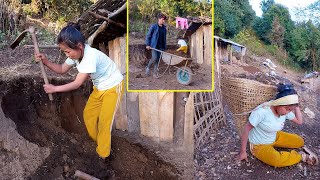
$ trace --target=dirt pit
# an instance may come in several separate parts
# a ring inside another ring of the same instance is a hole
[[[43,159],[43,163],[27,176],[28,172],[20,176],[14,176],[26,179],[75,179],[74,174],[77,169],[100,179],[179,179],[180,173],[174,166],[166,162],[154,153],[138,143],[130,142],[126,136],[112,136],[112,149],[113,157],[109,162],[99,159],[95,151],[96,145],[88,136],[82,117],[82,112],[91,90],[89,84],[82,86],[80,90],[64,93],[54,94],[54,101],[50,102],[42,87],[43,81],[39,78],[31,78],[26,77],[6,82],[0,81],[0,90],[1,106],[5,117],[15,122],[17,132],[24,138],[42,148],[50,148],[50,153],[47,158]],[[4,160],[0,166],[12,163],[9,157],[3,157]],[[51,84],[65,84],[66,80],[51,80]],[[21,160],[26,159],[28,157],[18,156],[19,152],[15,152],[13,158]],[[6,171],[0,174],[6,174],[5,179],[13,179]],[[0,149],[2,153],[3,144],[1,145]]]

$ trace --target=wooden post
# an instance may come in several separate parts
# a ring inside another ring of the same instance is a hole
[[[139,107],[139,99],[138,97],[139,93],[131,93],[127,92],[127,108],[128,126],[128,132],[139,133],[140,133],[140,124]]]
[[[215,40],[215,49],[216,47],[215,54],[215,60],[214,64],[215,74],[217,74],[217,79],[218,79],[217,81],[215,77],[214,82],[214,87],[217,88],[221,88],[219,87],[220,85],[220,78],[221,80],[220,73],[220,66],[221,50],[223,48],[219,48],[219,45],[218,40]]]
[[[194,122],[194,93],[190,93],[185,108],[185,115],[184,134],[184,141],[183,146],[185,149],[185,150],[190,152],[193,153],[194,149],[194,135],[193,137],[194,130],[193,126]]]
[[[245,56],[246,48],[244,47],[241,48],[241,53],[240,62],[243,63],[244,63],[243,57]]]
[[[229,51],[229,59],[231,65],[232,63],[232,46],[231,45],[227,46],[230,48]]]
[[[178,145],[179,146],[183,145],[184,139],[184,132],[185,114],[185,103],[186,105],[185,98],[186,100],[189,96],[189,93],[185,93],[179,92],[177,93],[175,93],[174,104],[175,108],[174,117],[174,143]]]
[[[196,57],[198,65],[199,64],[203,64],[204,53],[203,48],[204,39],[203,34],[203,29],[204,29],[202,25],[196,32],[196,49],[197,53]]]

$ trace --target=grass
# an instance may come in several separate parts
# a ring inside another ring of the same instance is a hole
[[[253,31],[253,30],[248,29],[244,29],[237,35],[232,39],[234,41],[245,46],[249,51],[255,55],[262,57],[266,57],[270,56],[274,57],[277,61],[278,62],[285,67],[292,70],[296,72],[303,72],[303,68],[291,58],[288,55],[286,51],[276,46],[272,45],[266,45],[262,42],[261,42]]]

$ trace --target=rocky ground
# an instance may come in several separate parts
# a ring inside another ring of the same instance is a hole
[[[241,163],[236,161],[236,157],[239,153],[241,141],[236,129],[232,114],[228,109],[226,104],[225,109],[227,121],[227,125],[212,133],[208,141],[203,145],[196,149],[194,164],[196,168],[196,179],[261,179],[265,180],[270,179],[318,179],[320,178],[320,165],[316,166],[312,166],[305,163],[300,163],[291,167],[279,168],[274,168],[263,163],[252,156],[248,149],[249,162],[242,161]],[[262,65],[263,58],[254,57],[255,59],[254,63],[242,64],[222,64],[222,76],[245,78],[255,80],[267,84],[274,85],[279,82],[292,83],[299,94],[301,110],[307,112],[306,107],[313,112],[314,116],[312,114],[303,112],[303,117],[304,123],[301,125],[296,125],[287,121],[284,131],[295,133],[303,137],[307,146],[320,157],[320,113],[319,109],[320,101],[320,85],[319,77],[315,82],[314,87],[310,89],[310,84],[300,84],[298,79],[304,75],[286,69],[279,65],[276,69],[277,76],[269,77],[265,73],[271,70]]]

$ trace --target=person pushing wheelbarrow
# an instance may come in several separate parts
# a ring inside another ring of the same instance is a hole
[[[157,74],[157,70],[160,58],[161,52],[157,51],[150,48],[158,49],[164,51],[166,48],[166,34],[167,32],[166,27],[164,24],[166,19],[167,19],[165,15],[161,13],[157,14],[158,22],[154,24],[151,25],[147,34],[146,39],[146,49],[150,50],[151,49],[152,54],[152,58],[150,59],[148,64],[146,68],[146,76],[150,75],[150,68],[153,63],[154,63],[153,76],[155,78],[160,78]]]

